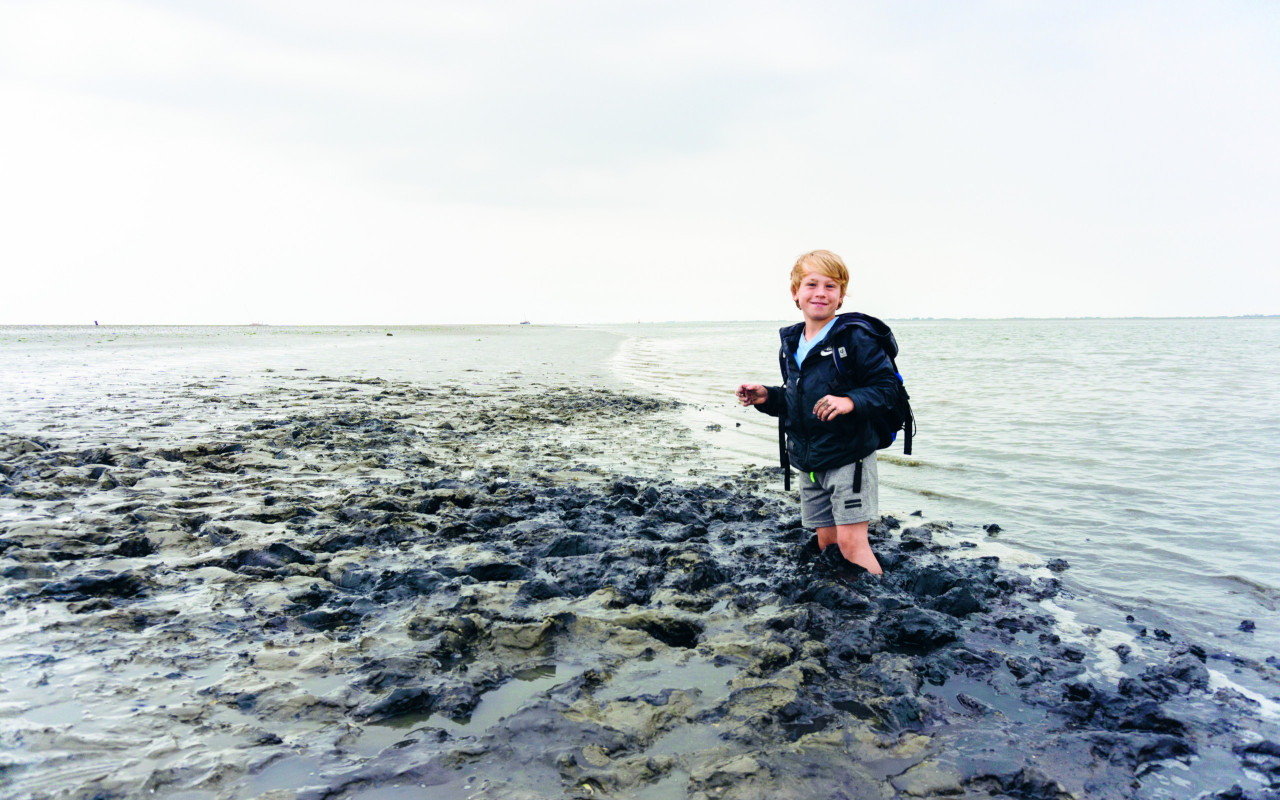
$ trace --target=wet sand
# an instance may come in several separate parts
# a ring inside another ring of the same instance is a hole
[[[1133,620],[1121,633],[1085,625],[1070,639],[1045,608],[1060,592],[1065,559],[1028,572],[983,555],[949,522],[898,514],[872,526],[885,578],[857,578],[815,547],[774,469],[719,474],[673,402],[600,388],[458,380],[434,385],[274,374],[231,396],[213,381],[186,383],[147,405],[116,396],[92,447],[69,432],[0,431],[0,791],[12,797],[524,798],[1110,797],[1264,797],[1280,788],[1280,747],[1257,699],[1210,684],[1208,665],[1249,670],[1276,684],[1276,664],[1241,663]],[[183,425],[211,408],[215,424]]]

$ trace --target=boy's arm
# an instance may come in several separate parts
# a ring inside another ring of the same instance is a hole
[[[850,344],[853,350],[852,377],[856,387],[844,394],[854,402],[854,416],[864,416],[889,409],[896,397],[899,380],[891,362],[881,346],[868,334],[858,328],[852,328],[850,338]]]

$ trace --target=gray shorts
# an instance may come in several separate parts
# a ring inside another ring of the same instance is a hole
[[[857,475],[858,462],[830,470],[801,473],[799,481],[803,524],[807,527],[816,528],[867,522],[878,515],[878,484],[876,456],[874,452],[861,461],[861,476]],[[855,480],[860,476],[860,486],[855,487]]]

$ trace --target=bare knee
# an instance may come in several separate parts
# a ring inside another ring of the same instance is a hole
[[[868,531],[868,521],[846,525],[837,525],[836,530],[836,540],[845,559],[866,569],[873,574],[882,574],[882,569],[869,544]]]
[[[860,548],[865,547],[869,549],[868,526],[867,522],[835,526],[835,538],[841,545]]]

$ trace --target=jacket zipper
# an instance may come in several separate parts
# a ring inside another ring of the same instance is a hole
[[[795,382],[796,414],[793,418],[796,422],[799,429],[803,431],[804,435],[799,443],[804,458],[797,460],[804,464],[810,463],[809,454],[812,429],[808,422],[808,416],[799,406],[802,398],[801,387],[803,364],[796,365],[794,352],[787,354],[788,374],[794,365],[795,373]],[[821,358],[820,347],[815,347],[806,355],[805,362],[811,361],[816,353]],[[827,341],[837,331],[833,330],[828,334]]]

